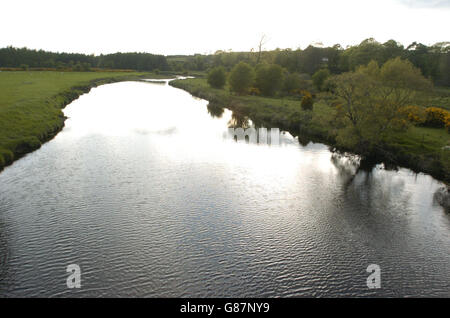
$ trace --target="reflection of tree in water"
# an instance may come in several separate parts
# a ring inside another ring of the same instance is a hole
[[[346,189],[350,185],[355,177],[358,173],[360,168],[360,159],[356,156],[347,156],[336,152],[332,154],[331,159],[332,164],[337,168],[340,177],[344,183]]]
[[[228,123],[228,127],[231,128],[241,128],[246,129],[252,127],[249,117],[235,111],[233,111],[231,117],[232,117]]]
[[[443,207],[446,212],[446,213],[450,213],[450,186],[442,186],[434,193],[433,198],[434,201]]]
[[[307,146],[311,140],[311,139],[306,136],[299,134],[297,137],[299,144],[303,146]]]
[[[404,179],[396,180],[393,175],[388,173],[389,169],[384,168],[385,173],[376,173],[374,164],[365,163],[359,156],[339,153],[334,153],[331,157],[331,161],[338,171],[338,176],[342,182],[345,193],[353,195],[353,199],[368,205],[372,208],[383,209],[389,210],[394,203],[402,207],[403,212],[409,210],[409,202],[410,196],[404,192],[405,183]]]
[[[211,117],[216,118],[221,118],[224,112],[224,108],[216,104],[210,102],[207,106],[207,110]]]

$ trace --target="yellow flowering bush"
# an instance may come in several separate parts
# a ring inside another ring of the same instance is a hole
[[[441,108],[435,107],[429,107],[425,110],[426,116],[425,123],[425,126],[441,128],[446,126],[446,119],[450,114],[449,112]]]
[[[301,102],[301,108],[304,110],[312,110],[313,108],[313,98],[311,94],[307,91],[303,91],[303,96]]]
[[[400,110],[401,114],[405,116],[411,123],[416,124],[422,124],[425,122],[426,118],[426,113],[424,108],[418,106],[412,105],[408,106],[406,106],[401,109]]]

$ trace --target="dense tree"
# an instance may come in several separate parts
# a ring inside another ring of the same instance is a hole
[[[263,95],[268,96],[272,96],[278,91],[282,88],[283,82],[283,69],[279,65],[273,64],[270,65],[266,64],[257,65],[256,70],[255,85]]]
[[[58,53],[48,52],[41,50],[32,50],[25,48],[19,48],[7,47],[0,50],[0,67],[18,67],[23,64],[33,68],[56,68],[60,69],[71,68],[76,68],[77,70],[84,71],[88,70],[92,67],[105,68],[128,69],[150,71],[157,68],[163,70],[168,70],[168,65],[165,57],[161,55],[156,55],[145,53],[120,53],[96,56],[92,55],[69,53]]]
[[[446,86],[450,86],[450,52],[449,52],[442,54],[439,59],[439,75],[437,79],[436,80],[437,84]]]
[[[437,59],[434,52],[430,48],[423,44],[414,42],[410,45],[407,48],[404,55],[410,61],[417,67],[420,68],[424,76],[436,78],[437,76],[439,59]]]
[[[223,88],[226,82],[226,73],[223,67],[216,67],[209,72],[208,75],[207,81],[210,86],[214,88],[219,88],[217,89]]]
[[[296,91],[307,87],[302,87],[303,82],[301,78],[298,73],[286,73],[282,89],[284,93],[289,94],[295,93]]]
[[[327,63],[326,50],[322,48],[316,47],[310,45],[310,46],[305,49],[299,56],[300,60],[300,71],[303,73],[307,73],[311,75],[313,74]]]
[[[254,71],[252,67],[248,64],[244,62],[241,62],[234,66],[230,73],[228,81],[229,81],[231,91],[241,95],[248,93],[248,92],[254,81]]]
[[[393,58],[400,57],[403,55],[404,49],[403,45],[402,45],[394,40],[390,40],[384,43],[383,44],[383,49],[381,54],[383,62]]]
[[[91,55],[68,53],[56,53],[9,47],[0,49],[0,67],[14,67],[18,68],[22,65],[27,65],[31,68],[56,68],[62,70],[74,68],[78,64],[89,63],[91,68],[126,69],[149,71],[156,69],[163,71],[170,70],[183,73],[187,71],[202,71],[222,65],[227,70],[231,70],[237,63],[244,62],[255,67],[258,63],[265,64],[277,64],[291,73],[307,74],[312,75],[323,68],[327,68],[332,75],[355,70],[360,66],[366,65],[373,60],[382,66],[387,60],[399,57],[409,60],[415,67],[419,68],[424,76],[431,79],[438,85],[450,86],[450,42],[442,42],[429,46],[415,42],[405,48],[393,39],[381,44],[370,37],[357,45],[344,49],[338,44],[331,47],[320,47],[312,44],[305,49],[290,49],[267,51],[259,50],[259,47],[249,52],[218,51],[210,55],[203,55],[197,54],[192,56],[176,55],[167,57],[143,53],[120,53],[96,56]]]
[[[355,70],[360,66],[366,65],[373,59],[381,66],[388,60],[396,57],[400,57],[410,60],[414,66],[420,68],[424,77],[431,77],[436,84],[449,86],[449,58],[450,44],[446,42],[437,43],[430,47],[419,43],[414,43],[405,48],[399,43],[393,40],[382,43],[377,42],[372,37],[363,41],[358,45],[349,47],[345,49],[338,44],[328,47],[310,46],[303,50],[299,49],[293,50],[289,49],[268,51],[251,50],[250,52],[242,52],[218,51],[213,55],[203,56],[206,67],[223,66],[228,70],[241,61],[245,62],[253,66],[257,65],[258,57],[261,63],[280,65],[290,73],[308,74],[312,75],[322,68],[327,68],[332,75]],[[188,62],[192,57],[173,56],[169,58],[173,70],[188,69],[196,70],[195,63]],[[185,64],[178,59],[183,59]]]
[[[338,112],[341,125],[337,138],[338,143],[343,146],[357,148],[362,154],[367,154],[380,145],[389,132],[396,129],[404,128],[403,114],[400,110],[410,103],[415,91],[430,88],[432,84],[422,76],[421,72],[408,61],[397,58],[387,61],[380,69],[375,61],[364,67],[360,67],[357,71],[345,73],[337,76],[333,79],[334,88],[333,92],[338,98]]]
[[[351,71],[355,70],[358,66],[362,65],[366,65],[372,60],[374,60],[381,64],[383,63],[383,45],[371,38],[369,38],[361,42],[358,46],[354,46],[349,48],[343,52],[343,57],[344,65],[341,65],[342,68]]]
[[[328,69],[322,69],[318,71],[312,76],[313,83],[316,89],[320,91],[322,91],[324,87],[324,84],[326,80],[330,75],[330,73]]]
[[[381,68],[379,73],[381,82],[386,86],[395,89],[403,90],[402,91],[409,96],[413,94],[415,90],[423,90],[431,88],[431,84],[430,81],[423,77],[420,69],[413,66],[413,64],[407,60],[404,60],[398,57],[386,62]]]

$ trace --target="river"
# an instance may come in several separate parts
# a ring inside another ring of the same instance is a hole
[[[138,297],[233,297],[354,296],[450,296],[450,216],[433,201],[433,194],[442,184],[429,176],[404,169],[389,172],[379,165],[371,171],[357,171],[350,160],[333,156],[326,145],[310,143],[303,146],[287,133],[283,134],[281,145],[259,145],[223,138],[230,124],[248,122],[229,111],[211,108],[206,101],[163,83],[123,82],[98,87],[68,105],[64,111],[69,118],[63,131],[40,149],[24,157],[0,173],[0,297],[28,296],[33,297],[127,296]],[[81,288],[69,289],[66,284],[69,264],[77,264],[81,270]],[[366,282],[369,264],[377,264],[381,271],[381,288],[369,289]]]

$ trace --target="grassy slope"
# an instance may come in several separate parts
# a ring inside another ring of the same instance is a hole
[[[426,106],[430,106],[443,108],[449,111],[450,111],[450,88],[448,87],[435,87],[433,92],[427,99]]]
[[[213,89],[208,86],[205,79],[197,78],[195,79],[179,80],[171,82],[171,85],[185,90],[196,96],[207,100],[214,104],[231,109],[249,116],[254,121],[267,127],[278,127],[289,131],[295,135],[302,133],[314,140],[324,142],[331,145],[335,145],[335,133],[333,129],[334,109],[327,104],[326,100],[319,100],[314,104],[313,116],[307,112],[301,110],[299,100],[287,98],[269,98],[254,96],[234,96],[226,89]],[[445,146],[450,145],[450,135],[443,129],[436,129],[420,127],[412,127],[408,131],[390,136],[389,141],[389,157],[394,159],[396,163],[414,170],[428,173],[445,182],[450,182],[450,151],[441,149]]]
[[[66,105],[91,88],[105,83],[137,78],[147,73],[105,72],[27,72],[0,72],[0,169],[30,151],[39,148],[42,143],[48,140],[61,130],[64,125],[64,118],[61,109]],[[148,77],[159,77],[156,75]]]

